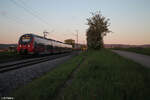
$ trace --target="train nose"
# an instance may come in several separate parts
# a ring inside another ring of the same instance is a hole
[[[26,49],[24,49],[24,54],[28,54],[28,50]]]
[[[21,49],[20,52],[20,54],[28,54],[28,50],[26,49]]]

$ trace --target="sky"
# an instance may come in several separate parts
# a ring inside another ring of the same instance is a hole
[[[0,0],[0,43],[17,43],[20,36],[26,33],[32,33],[43,36],[43,31],[45,30],[49,32],[47,38],[51,38],[62,41],[66,39],[71,38],[76,40],[76,35],[78,30],[79,43],[86,43],[86,31],[88,27],[87,24],[87,18],[91,17],[91,12],[101,11],[102,15],[110,19],[110,30],[114,33],[108,33],[104,38],[104,44],[128,44],[132,45],[133,44],[137,45],[146,44],[150,44],[150,0]]]

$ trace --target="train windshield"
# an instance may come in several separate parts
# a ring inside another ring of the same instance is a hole
[[[21,36],[19,42],[21,44],[29,44],[32,40],[33,36],[29,34],[28,34]]]

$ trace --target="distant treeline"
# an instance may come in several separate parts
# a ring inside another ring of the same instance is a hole
[[[0,44],[0,49],[7,49],[12,46],[17,47],[17,44]]]

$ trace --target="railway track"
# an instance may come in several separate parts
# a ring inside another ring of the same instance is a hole
[[[27,66],[32,65],[47,61],[62,57],[69,55],[71,53],[64,53],[66,54],[53,55],[44,57],[36,58],[29,59],[18,61],[12,62],[10,63],[0,64],[0,73],[2,73],[17,69],[25,67],[29,67]]]

